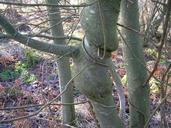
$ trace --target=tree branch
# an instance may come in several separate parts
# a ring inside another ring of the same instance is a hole
[[[109,67],[111,75],[114,81],[114,84],[118,92],[119,99],[120,105],[120,110],[119,115],[124,122],[125,122],[126,118],[126,99],[125,98],[123,86],[119,75],[117,74],[114,63],[110,60],[109,61]]]
[[[82,41],[82,38],[77,37],[73,36],[57,36],[55,37],[50,35],[38,34],[39,35],[35,34],[23,34],[23,36],[28,36],[32,38],[32,37],[36,37],[45,38],[51,40],[58,39],[62,39],[67,40],[68,39],[78,41]],[[12,37],[6,34],[4,34],[0,32],[0,38],[6,38],[10,39]]]
[[[68,53],[69,56],[71,56],[79,51],[78,50],[77,48],[73,46],[69,46],[56,44],[52,44],[45,42],[40,41],[30,38],[32,37],[25,36],[16,31],[15,29],[8,21],[4,16],[0,15],[0,26],[2,26],[2,27],[6,32],[9,36],[11,38],[25,45],[38,50],[45,52],[54,54],[59,55],[63,55],[67,53]]]
[[[26,6],[24,7],[28,6],[27,7],[42,6],[58,7],[85,7],[90,6],[97,2],[98,1],[95,1],[91,3],[85,4],[87,3],[83,3],[79,5],[65,5],[51,4],[37,4],[39,3],[33,4],[27,4],[16,2],[10,2],[0,1],[0,4],[12,5],[21,6]]]

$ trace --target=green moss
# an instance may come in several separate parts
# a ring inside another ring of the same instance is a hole
[[[19,60],[17,64],[16,62],[15,68],[15,72],[18,74],[20,74],[21,78],[22,79],[24,83],[28,83],[32,82],[36,80],[36,76],[34,74],[30,74],[28,70],[28,63],[26,62],[23,63],[20,61]]]
[[[26,49],[24,52],[25,58],[24,62],[27,67],[33,66],[39,62],[40,60],[40,58],[36,51],[31,49]]]

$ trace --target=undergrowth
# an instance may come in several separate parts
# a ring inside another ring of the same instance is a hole
[[[36,80],[36,76],[34,74],[30,74],[29,72],[29,68],[33,67],[34,66],[40,61],[40,57],[39,56],[34,50],[30,49],[26,49],[24,53],[25,58],[23,59],[25,60],[19,61],[14,62],[16,63],[12,63],[12,64],[7,66],[7,68],[3,69],[0,73],[0,80],[3,81],[11,81],[16,79],[20,77],[22,79],[23,83],[28,83],[32,82]]]

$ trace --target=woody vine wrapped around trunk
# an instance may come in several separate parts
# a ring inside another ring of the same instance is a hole
[[[2,27],[11,38],[30,47],[43,51],[51,53],[58,55],[65,55],[67,52],[68,54],[66,55],[73,58],[75,68],[74,71],[77,74],[75,78],[75,84],[78,89],[90,99],[96,117],[101,128],[123,128],[123,124],[116,111],[114,107],[114,103],[112,95],[112,82],[110,78],[111,74],[110,72],[111,68],[110,69],[111,61],[110,56],[112,51],[116,50],[118,46],[116,31],[116,23],[118,19],[120,4],[120,0],[98,0],[93,4],[84,8],[81,15],[81,23],[83,28],[85,32],[85,37],[82,44],[79,47],[75,46],[69,46],[61,44],[52,44],[45,42],[36,40],[23,35],[16,31],[10,23],[6,19],[4,16],[0,15],[0,24]],[[85,3],[93,3],[93,0],[86,0]],[[45,108],[48,104],[43,107],[40,111]],[[26,117],[21,117],[17,119],[22,119]],[[39,111],[34,114],[35,116]],[[52,101],[51,102],[55,101],[55,99]]]

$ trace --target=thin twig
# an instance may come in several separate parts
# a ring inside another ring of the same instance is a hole
[[[34,116],[38,114],[45,108],[54,102],[62,95],[66,92],[69,86],[70,85],[72,85],[69,83],[73,82],[73,80],[77,77],[85,70],[90,66],[94,64],[95,63],[87,65],[86,65],[81,71],[76,74],[73,78],[69,80],[67,84],[65,86],[64,90],[57,96],[46,104],[41,107],[40,109],[33,113],[29,115],[19,117],[7,120],[1,120],[0,123],[6,123],[13,122],[19,120],[20,120]]]
[[[151,119],[156,112],[165,101],[167,98],[171,96],[171,93],[168,94],[163,98],[161,102],[155,109],[152,113],[147,121],[144,126],[144,128],[148,128],[149,123]]]
[[[82,39],[78,37],[70,36],[57,36],[55,37],[50,35],[46,35],[40,34],[41,35],[33,34],[23,34],[24,36],[33,37],[40,37],[53,40],[54,39],[67,39],[79,41],[82,41]],[[7,38],[12,39],[12,37],[6,34],[4,34],[0,33],[0,38]]]
[[[142,36],[144,36],[146,35],[132,28],[119,23],[116,24],[121,27],[136,33]]]
[[[151,0],[151,1],[159,4],[165,6],[166,6],[168,5],[164,3],[159,1],[153,0]]]
[[[167,35],[167,31],[170,19],[171,7],[171,0],[168,0],[167,6],[168,8],[167,9],[166,18],[164,24],[163,31],[163,35],[162,35],[160,47],[158,49],[158,56],[155,64],[153,69],[151,73],[145,82],[143,86],[146,86],[149,81],[155,72],[157,68],[161,58],[162,51],[165,41]]]
[[[16,2],[10,2],[0,1],[0,4],[12,5],[21,6],[26,6],[24,7],[28,6],[27,7],[39,6],[43,6],[58,7],[85,7],[90,6],[96,3],[98,1],[95,1],[91,3],[88,4],[84,3],[83,3],[79,5],[65,5],[51,4],[37,4],[39,3],[33,4],[28,4]]]
[[[46,104],[34,104],[30,105],[26,105],[22,106],[10,107],[0,108],[0,111],[7,110],[20,109],[22,109],[34,107],[44,106]],[[60,106],[64,105],[62,106],[74,105],[78,105],[87,103],[89,101],[82,101],[84,102],[72,103],[53,103],[49,105],[55,105]]]
[[[168,73],[171,67],[171,65],[170,63],[162,77],[161,81],[162,81],[160,85],[160,101],[166,96],[167,86],[164,86],[165,80]],[[160,116],[162,117],[161,120],[161,126],[162,124],[165,128],[167,124],[166,121],[166,114],[165,116],[166,112],[164,111],[164,107],[166,104],[166,100],[163,104],[162,106],[161,104],[160,111]]]

